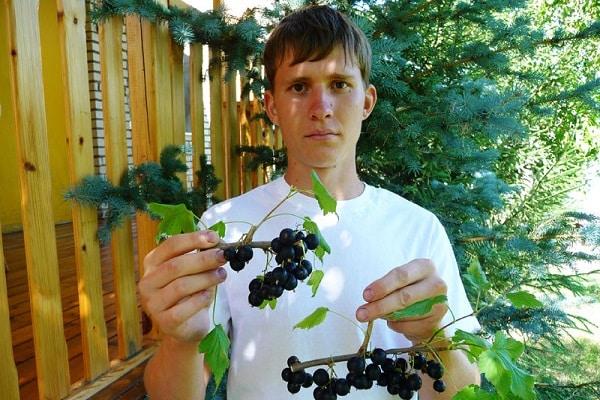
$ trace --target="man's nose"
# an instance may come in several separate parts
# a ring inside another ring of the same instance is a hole
[[[313,91],[312,95],[311,107],[311,111],[310,109],[312,119],[321,120],[331,117],[333,113],[333,99],[332,95],[329,91],[325,89],[320,88]]]

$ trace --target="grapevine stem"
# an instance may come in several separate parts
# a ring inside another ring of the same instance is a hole
[[[295,363],[290,366],[291,371],[294,372],[321,365],[330,365],[339,362],[347,361],[352,358],[358,356],[362,357],[367,355],[367,353],[362,354],[359,352],[357,353],[347,354],[324,358],[312,360],[304,362]],[[403,348],[396,348],[385,350],[386,354],[401,354],[406,353],[421,352],[442,351],[451,350],[445,342],[443,346],[432,346],[432,344],[424,345],[419,345]]]
[[[280,201],[264,216],[260,222],[250,228],[245,238],[245,242],[251,242],[254,232],[273,214],[276,209],[280,207],[283,203],[289,199],[298,192],[295,190],[290,190],[290,192]]]
[[[476,311],[471,313],[463,316],[459,318],[454,318],[453,321],[441,327],[437,330],[435,331],[431,337],[427,342],[427,344],[429,344],[435,339],[438,334],[448,327],[459,321],[475,315],[476,315]]]
[[[265,250],[269,249],[271,245],[271,242],[267,241],[253,241],[245,244],[249,245],[253,248],[259,248]],[[239,246],[241,242],[236,242],[230,243],[222,241],[215,247],[222,249],[230,248]]]
[[[364,355],[367,351],[370,340],[372,334],[372,330],[374,325],[374,321],[372,319],[368,324],[367,328],[363,342],[358,351],[359,354]]]
[[[329,312],[336,315],[341,318],[342,318],[351,323],[360,329],[365,336],[367,335],[367,332],[358,324],[354,321],[340,313],[330,309],[328,309],[328,313]]]

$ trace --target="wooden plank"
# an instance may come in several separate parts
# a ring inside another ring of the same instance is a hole
[[[107,178],[117,185],[123,173],[127,171],[128,165],[126,135],[124,77],[122,65],[122,38],[123,22],[121,18],[112,18],[99,25],[101,70],[103,101],[104,129],[107,164]],[[123,359],[128,358],[139,351],[141,344],[140,318],[137,306],[135,273],[134,266],[134,250],[131,223],[129,219],[118,228],[113,231],[111,243],[112,264],[117,304],[117,323],[119,350],[119,357]]]
[[[183,48],[171,39],[169,39],[169,73],[171,77],[171,103],[172,126],[171,130],[172,136],[171,143],[182,146],[185,144],[185,102],[184,87]],[[185,188],[186,186],[186,172],[178,174],[178,176]]]
[[[81,400],[88,399],[108,386],[150,358],[154,353],[156,349],[156,346],[149,346],[136,355],[126,361],[113,363],[110,371],[92,383],[86,385],[67,398],[66,400]]]
[[[223,79],[222,72],[222,66],[220,62],[215,60],[215,55],[212,49],[210,51],[209,81],[210,103],[210,125],[211,147],[211,161],[215,174],[221,181],[215,191],[215,196],[221,200],[229,198],[228,170],[227,153],[227,139],[225,134],[223,125],[222,92],[222,83]]]
[[[203,45],[198,43],[190,45],[189,74],[190,106],[191,122],[192,144],[192,166],[194,173],[194,186],[199,184],[195,171],[199,171],[199,163],[200,156],[205,154],[204,110],[203,89]]]
[[[9,303],[7,289],[5,271],[5,263],[2,238],[0,234],[0,265],[2,265],[2,271],[0,274],[0,365],[2,365],[2,374],[0,374],[0,391],[7,400],[19,400],[19,387],[17,371],[12,347],[11,326],[9,315]],[[0,107],[0,115],[2,111]],[[0,225],[0,233],[1,231],[1,223]]]
[[[128,62],[128,69],[132,131],[133,153],[134,163],[138,165],[145,162],[157,159],[155,135],[151,135],[149,117],[148,100],[146,90],[145,54],[143,49],[142,26],[139,17],[133,16],[126,17],[126,26]],[[138,230],[137,241],[138,269],[143,275],[143,260],[146,254],[155,246],[154,239],[157,229],[157,223],[153,221],[144,213],[136,212],[136,222]]]
[[[62,53],[65,106],[65,117],[67,128],[67,151],[69,167],[69,177],[72,185],[79,183],[84,177],[94,174],[94,159],[87,63],[85,20],[86,16],[85,3],[77,0],[57,0],[56,5],[59,18],[58,25]],[[73,202],[72,211],[74,236],[79,295],[84,362],[84,375],[86,379],[93,380],[108,369],[109,363],[106,330],[102,300],[100,248],[97,236],[98,225],[96,208],[83,207]]]
[[[228,138],[228,143],[226,156],[229,163],[229,177],[230,197],[241,195],[241,184],[240,180],[242,176],[241,165],[241,157],[237,154],[236,149],[241,143],[241,136],[238,118],[236,82],[237,84],[237,73],[232,72],[225,82],[224,91],[225,101],[223,102],[224,116],[226,122]]]
[[[39,0],[4,0],[10,10],[10,29],[12,52],[10,71],[12,77],[11,88],[15,105],[17,133],[17,146],[21,163],[19,170],[21,186],[21,204],[33,328],[36,354],[36,365],[39,381],[38,390],[41,399],[59,399],[68,395],[70,384],[66,344],[63,330],[59,275],[53,214],[49,200],[51,193],[51,183],[43,84],[39,25]]]

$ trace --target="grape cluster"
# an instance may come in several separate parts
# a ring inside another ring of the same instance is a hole
[[[249,284],[249,291],[248,300],[251,306],[259,307],[265,300],[269,301],[280,297],[285,290],[292,291],[297,287],[299,281],[306,279],[312,272],[312,264],[305,257],[307,251],[316,249],[319,245],[319,237],[315,234],[289,228],[285,228],[271,242],[268,250],[275,256],[276,267],[262,276],[255,277]],[[224,257],[234,271],[240,272],[252,258],[254,249],[248,244],[224,249]]]
[[[312,265],[309,260],[305,259],[306,250],[315,250],[319,244],[318,237],[312,233],[306,234],[302,231],[296,231],[290,228],[286,228],[281,231],[279,235],[271,241],[270,250],[275,256],[275,260],[277,267],[265,273],[264,276],[255,278],[250,282],[248,300],[251,305],[257,307],[261,305],[265,300],[269,301],[278,298],[283,294],[285,290],[292,291],[297,287],[299,281],[306,279],[312,273]]]
[[[427,360],[423,354],[419,353],[410,354],[408,360],[404,358],[395,356],[388,356],[384,349],[377,348],[370,352],[368,364],[366,358],[358,356],[350,358],[347,363],[348,374],[343,378],[336,377],[334,370],[331,375],[325,368],[318,368],[312,374],[303,370],[292,372],[291,367],[299,362],[298,358],[293,356],[288,359],[288,367],[283,370],[281,375],[287,386],[288,391],[293,394],[298,393],[302,387],[307,388],[316,385],[313,394],[315,400],[335,400],[339,396],[346,396],[350,391],[351,387],[360,390],[370,389],[375,385],[386,387],[388,392],[393,395],[397,395],[402,399],[411,399],[422,386],[422,379],[419,372],[429,375],[433,380],[433,389],[438,392],[444,392],[446,383],[442,380],[443,372],[443,367],[438,361],[431,359]]]

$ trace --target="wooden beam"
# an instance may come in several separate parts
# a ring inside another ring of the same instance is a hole
[[[194,174],[194,185],[199,185],[198,179],[195,173],[199,168],[199,162],[200,156],[205,154],[205,134],[204,130],[205,118],[203,92],[203,45],[199,43],[190,45],[189,76],[190,104],[192,143],[192,163]]]
[[[38,0],[4,0],[10,11],[10,30],[12,53],[10,72],[17,133],[17,146],[20,160],[19,171],[21,186],[21,205],[34,337],[39,397],[46,399],[60,399],[68,395],[70,384],[66,342],[64,334],[54,222],[52,207],[48,200],[51,196],[51,180],[48,147],[40,41]]]
[[[114,17],[99,25],[101,76],[103,103],[104,131],[107,163],[107,177],[114,185],[118,185],[123,174],[127,173],[128,165],[125,113],[125,102],[124,79],[122,53],[122,42],[123,22],[122,18]],[[119,350],[119,358],[126,359],[137,353],[141,347],[140,315],[137,306],[135,269],[134,268],[134,250],[131,221],[128,217],[123,224],[112,232],[111,244],[112,265],[117,305],[117,330]]]
[[[67,149],[70,184],[78,184],[84,177],[95,174],[88,75],[85,22],[86,16],[85,3],[77,0],[56,0],[56,6],[58,18],[59,44],[61,48],[65,107],[65,118],[67,129]],[[108,347],[102,297],[102,281],[100,259],[100,248],[97,236],[98,225],[96,209],[72,203],[72,209],[76,264],[77,268],[85,379],[92,380],[107,370],[109,366]]]

